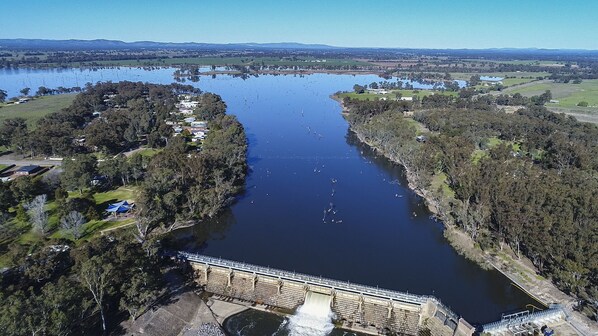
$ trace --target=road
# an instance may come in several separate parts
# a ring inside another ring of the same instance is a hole
[[[0,165],[11,165],[13,164],[19,166],[31,165],[48,166],[61,166],[62,162],[61,161],[49,160],[45,160],[41,159],[37,160],[33,159],[34,160],[28,159],[20,159],[8,158],[0,157]]]

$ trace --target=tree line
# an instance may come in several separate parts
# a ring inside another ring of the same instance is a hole
[[[572,117],[550,112],[541,103],[547,99],[547,95],[522,101],[521,97],[499,96],[494,100],[484,96],[461,98],[431,97],[411,106],[387,101],[363,101],[347,99],[343,102],[349,112],[348,119],[352,128],[362,139],[379,148],[390,158],[404,166],[413,185],[426,193],[429,202],[438,210],[438,216],[448,224],[460,227],[483,249],[500,250],[509,246],[515,254],[528,257],[543,275],[549,277],[561,289],[578,297],[582,302],[581,308],[596,319],[598,308],[598,209],[595,205],[598,194],[598,129],[595,125],[578,122]],[[430,130],[417,142],[418,131],[410,120],[402,115],[405,108],[415,110],[414,119]],[[515,113],[507,115],[495,103],[504,100],[514,100],[525,105]]]

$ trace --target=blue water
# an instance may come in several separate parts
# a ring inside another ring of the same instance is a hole
[[[227,104],[229,113],[237,115],[246,128],[249,140],[249,162],[251,169],[247,179],[246,191],[229,210],[214,220],[177,232],[179,248],[220,257],[419,294],[433,294],[472,323],[497,320],[502,312],[522,309],[528,303],[535,303],[496,271],[485,271],[457,254],[448,244],[442,234],[442,224],[433,220],[421,199],[407,188],[402,169],[380,157],[358,142],[349,131],[338,104],[328,96],[339,90],[350,90],[355,83],[369,83],[383,79],[373,75],[340,75],[317,74],[306,76],[264,76],[241,79],[228,76],[202,77],[194,86],[221,95]],[[73,86],[101,80],[135,80],[162,83],[173,83],[172,69],[146,70],[130,68],[93,70],[80,70],[0,70],[0,86],[13,94],[25,86]],[[332,206],[333,210],[324,219],[324,212]]]
[[[480,80],[487,81],[501,81],[505,78],[501,77],[487,76],[480,76]]]

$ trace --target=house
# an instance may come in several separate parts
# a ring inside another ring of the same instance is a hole
[[[191,109],[180,109],[179,111],[180,113],[185,115],[189,115],[193,113],[193,110]]]
[[[184,127],[184,129],[186,129],[191,133],[193,134],[204,133],[204,134],[208,132],[209,130],[204,127]]]
[[[413,97],[400,97],[400,100],[405,101],[413,101]]]
[[[35,174],[41,171],[43,168],[39,166],[35,165],[30,165],[26,166],[23,166],[17,169],[14,173],[14,175],[19,176],[27,176]]]
[[[388,94],[389,92],[388,90],[384,89],[368,89],[368,92],[378,94]]]
[[[205,121],[192,121],[194,122],[190,122],[190,126],[193,127],[200,127],[206,128],[207,126],[207,122]]]
[[[193,109],[197,107],[199,103],[200,102],[194,101],[189,101],[185,100],[180,102],[180,106],[186,109]]]
[[[184,122],[189,123],[193,123],[195,121],[195,117],[188,117],[184,119]]]

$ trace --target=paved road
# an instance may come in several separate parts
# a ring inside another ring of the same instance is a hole
[[[51,166],[49,165],[55,166],[59,166],[63,163],[61,161],[47,160],[38,160],[22,159],[24,160],[7,158],[0,157],[0,164],[3,165],[11,165],[13,164],[19,166],[30,165]]]

